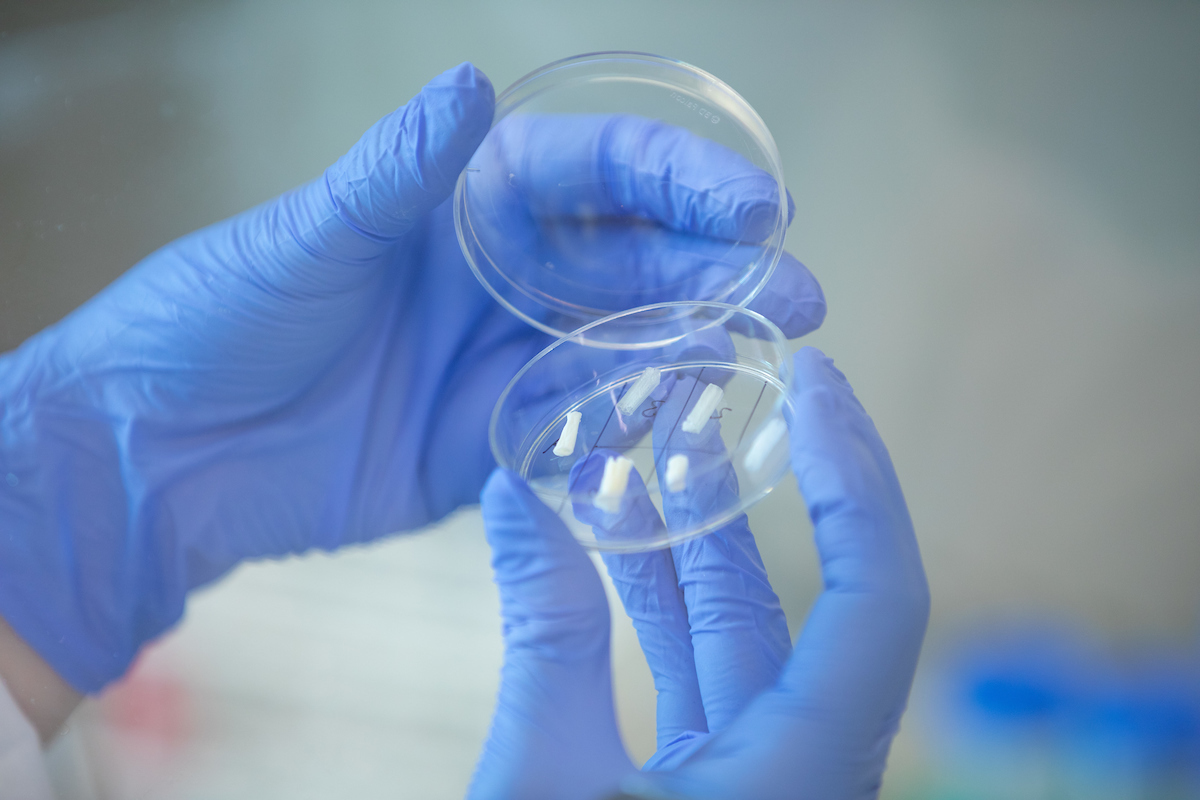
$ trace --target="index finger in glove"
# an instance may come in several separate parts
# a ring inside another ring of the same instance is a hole
[[[756,694],[774,683],[792,647],[785,619],[743,513],[713,533],[673,546],[672,557],[686,603],[698,678],[709,730],[716,733],[729,725]],[[739,487],[720,435],[720,419],[710,419],[698,433],[687,433],[678,422],[686,417],[706,385],[703,374],[681,377],[656,418],[654,433],[656,457],[663,464],[672,454],[683,453],[689,457],[688,484],[685,492],[664,492],[663,503],[667,529],[684,530],[720,514],[722,509],[735,506]]]
[[[657,694],[657,743],[661,749],[688,732],[703,732],[708,730],[698,684],[686,608],[669,550],[654,550],[648,552],[602,553],[602,558],[624,607],[634,626],[653,678]],[[610,514],[585,501],[575,501],[573,510],[577,520],[591,525],[598,541],[627,541],[642,542],[660,540],[666,534],[663,522],[648,495],[641,477],[634,469],[619,510]],[[613,451],[597,450],[576,463],[571,476],[573,492],[584,495],[599,486],[606,459],[614,455]]]
[[[620,740],[612,703],[608,605],[601,582],[589,558],[556,515],[512,472],[496,469],[481,493],[482,511],[504,618],[505,661],[492,725],[469,792],[469,797],[597,797],[613,790],[618,778],[632,769]]]
[[[844,377],[820,351],[806,347],[796,355],[791,447],[793,469],[809,510],[826,586],[811,614],[783,682],[800,681],[795,687],[829,702],[842,701],[855,708],[870,707],[872,698],[883,704],[903,701],[922,639],[929,608],[928,588],[911,519],[889,454],[873,424]],[[887,665],[892,680],[880,680],[880,665]],[[818,676],[823,686],[812,685]]]
[[[778,684],[755,700],[742,717],[705,751],[712,761],[693,764],[689,778],[705,786],[707,769],[721,769],[721,780],[740,781],[748,796],[783,797],[802,782],[821,797],[866,797],[877,791],[891,738],[896,732],[914,674],[929,612],[929,595],[914,532],[894,468],[877,431],[840,371],[818,350],[806,348],[797,353],[791,437],[792,464],[812,520],[825,583]],[[730,753],[741,754],[735,776],[719,766]]]

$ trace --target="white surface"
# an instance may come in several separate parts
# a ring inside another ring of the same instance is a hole
[[[0,800],[54,800],[41,748],[36,731],[17,705],[4,682],[0,679]]]
[[[215,588],[196,595],[183,624],[147,653],[131,677],[98,701],[88,701],[53,747],[50,756],[60,800],[223,798],[354,798],[462,798],[492,717],[502,653],[499,607],[477,508],[458,514],[432,530],[330,555],[319,552],[283,561],[247,564]],[[627,741],[641,760],[653,751],[653,688],[631,625],[621,612],[614,614],[614,660]],[[162,722],[125,720],[119,710],[140,694],[154,700],[165,683],[183,696],[182,733],[164,736]]]
[[[76,725],[90,764],[102,765],[94,777],[95,797],[278,797],[283,798],[462,797],[491,716],[501,658],[498,602],[490,577],[489,554],[476,513],[456,516],[435,530],[329,556],[320,552],[284,561],[248,564],[212,590],[196,595],[184,623],[140,664],[129,689],[164,679],[176,683],[187,696],[187,733],[175,744],[154,741],[157,732],[115,723],[105,703],[92,707]]]

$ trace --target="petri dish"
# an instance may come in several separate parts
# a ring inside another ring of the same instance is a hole
[[[520,79],[498,96],[493,125],[457,182],[453,203],[456,231],[468,264],[485,288],[515,315],[551,335],[562,336],[592,322],[631,308],[667,302],[712,301],[743,307],[761,289],[778,263],[791,211],[777,147],[763,120],[737,92],[709,73],[680,61],[644,53],[606,52],[577,56],[549,64]]]
[[[788,443],[785,419],[792,377],[785,337],[775,325],[759,314],[732,304],[713,302],[667,302],[624,311],[589,324],[555,341],[529,362],[508,384],[494,409],[488,432],[497,463],[521,476],[584,545],[603,551],[632,552],[661,548],[708,533],[731,521],[772,490],[788,469]]]

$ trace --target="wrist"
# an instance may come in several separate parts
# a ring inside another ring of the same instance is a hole
[[[19,708],[36,730],[43,745],[50,741],[82,699],[82,695],[74,689],[12,629],[4,618],[0,616],[0,677]]]

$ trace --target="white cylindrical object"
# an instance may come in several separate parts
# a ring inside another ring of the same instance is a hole
[[[659,384],[661,380],[661,372],[659,368],[653,367],[647,367],[635,382],[626,392],[617,405],[617,410],[624,416],[628,416],[638,409],[644,401]]]
[[[669,457],[667,462],[666,481],[668,492],[681,492],[686,488],[689,463],[688,455],[677,454]]]
[[[633,467],[633,461],[623,456],[607,457],[599,489],[593,502],[596,507],[610,514],[617,512],[628,485],[629,475]]]
[[[576,447],[577,436],[582,414],[578,411],[572,411],[567,414],[563,429],[553,451],[554,455],[561,457],[572,455]]]
[[[715,384],[708,384],[704,390],[682,425],[682,430],[686,433],[696,434],[702,430],[708,420],[723,398],[723,389]]]
[[[782,419],[774,418],[759,431],[747,452],[744,461],[745,467],[752,472],[756,472],[762,468],[768,456],[782,437],[786,434],[787,429],[786,424]]]

